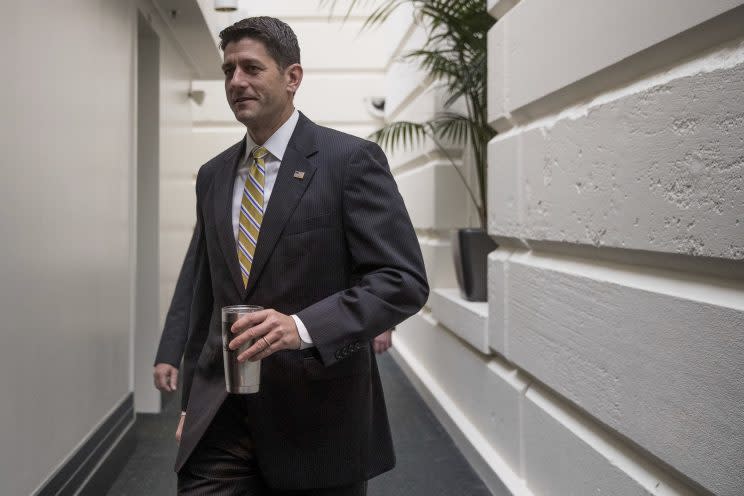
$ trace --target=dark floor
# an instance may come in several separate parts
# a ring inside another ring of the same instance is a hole
[[[491,494],[460,453],[448,435],[389,355],[385,354],[378,358],[396,449],[397,465],[395,469],[370,481],[368,496],[487,496]],[[176,494],[176,477],[172,470],[176,447],[173,436],[178,418],[178,402],[170,398],[162,413],[157,415],[145,414],[137,417],[137,448],[108,493],[108,496],[170,496]]]

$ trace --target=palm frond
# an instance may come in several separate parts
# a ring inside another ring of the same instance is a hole
[[[411,149],[421,144],[427,136],[427,128],[426,124],[407,121],[397,121],[388,124],[370,135],[369,139],[376,142],[383,148],[389,151],[393,151],[399,147],[406,149]]]
[[[417,59],[420,68],[429,74],[433,79],[444,79],[448,81],[456,81],[459,73],[460,67],[457,62],[448,57],[445,51],[439,50],[434,51],[425,49],[419,49],[408,52],[404,55],[404,59]]]
[[[475,133],[474,124],[467,116],[455,113],[440,113],[433,119],[428,122],[435,136],[440,140],[461,145],[466,145],[471,136]]]

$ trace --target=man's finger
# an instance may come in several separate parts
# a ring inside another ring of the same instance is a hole
[[[264,313],[263,317],[252,327],[246,328],[246,330],[233,339],[227,346],[232,350],[236,350],[251,340],[257,341],[270,332],[272,328],[276,326],[276,319],[269,318],[274,311],[270,309],[255,313]],[[260,347],[253,351],[260,351]]]
[[[255,312],[250,312],[242,316],[233,324],[231,328],[231,332],[235,333],[239,333],[244,330],[248,329],[257,325],[264,321],[269,314],[269,310],[263,310]]]
[[[179,421],[175,435],[175,436],[177,443],[181,443],[180,442],[182,435],[183,427],[185,420],[185,415],[181,415]]]
[[[242,362],[246,360],[259,360],[269,355],[274,351],[278,351],[278,348],[273,348],[276,338],[271,339],[269,334],[265,334],[257,338],[252,346],[238,357],[238,361]],[[274,336],[273,332],[270,336]]]
[[[248,359],[252,361],[256,361],[261,360],[272,354],[273,352],[278,351],[280,343],[276,342],[275,341],[272,345],[272,341],[265,336],[257,340],[256,345],[261,345],[262,349],[256,354],[248,358]]]
[[[229,349],[235,350],[241,347],[245,343],[251,340],[260,340],[260,338],[268,333],[271,329],[271,325],[264,320],[260,323],[253,327],[252,326],[229,342]]]
[[[170,375],[170,379],[169,383],[171,392],[172,392],[177,390],[178,382],[178,371],[177,369],[173,369]]]

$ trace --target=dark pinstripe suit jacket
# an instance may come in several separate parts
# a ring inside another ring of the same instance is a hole
[[[268,485],[278,489],[297,489],[341,485],[370,478],[395,466],[395,458],[377,366],[370,342],[376,334],[395,325],[418,311],[426,302],[428,287],[418,240],[382,150],[373,143],[314,124],[301,114],[284,156],[262,224],[248,287],[243,289],[237,257],[231,218],[232,193],[237,164],[244,151],[244,139],[201,167],[197,180],[197,224],[193,298],[188,342],[184,358],[183,394],[187,415],[175,469],[180,470],[226,397],[221,350],[220,308],[229,304],[254,304],[299,316],[310,332],[318,352],[314,357],[300,351],[280,351],[262,361],[260,393],[247,396],[247,417],[258,465]]]
[[[154,364],[165,363],[180,368],[187,339],[190,311],[192,299],[196,246],[198,240],[197,231],[195,230],[188,248],[177,282],[164,325]]]

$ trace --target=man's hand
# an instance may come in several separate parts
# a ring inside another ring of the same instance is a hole
[[[178,384],[178,369],[170,364],[163,363],[159,363],[155,365],[153,374],[155,387],[161,391],[168,392],[172,392],[176,391]]]
[[[296,350],[301,348],[301,340],[294,319],[273,309],[268,309],[244,315],[232,325],[231,331],[238,335],[229,344],[229,349],[236,350],[246,342],[255,339],[254,344],[238,356],[238,361],[242,362],[246,360],[257,361],[267,357],[277,351],[287,349]]]
[[[184,424],[185,420],[185,415],[182,414],[179,421],[175,435],[175,440],[176,438],[177,443],[180,443],[181,438]]]
[[[386,352],[392,345],[392,330],[387,330],[375,337],[373,341],[373,347],[376,354],[380,354]]]

